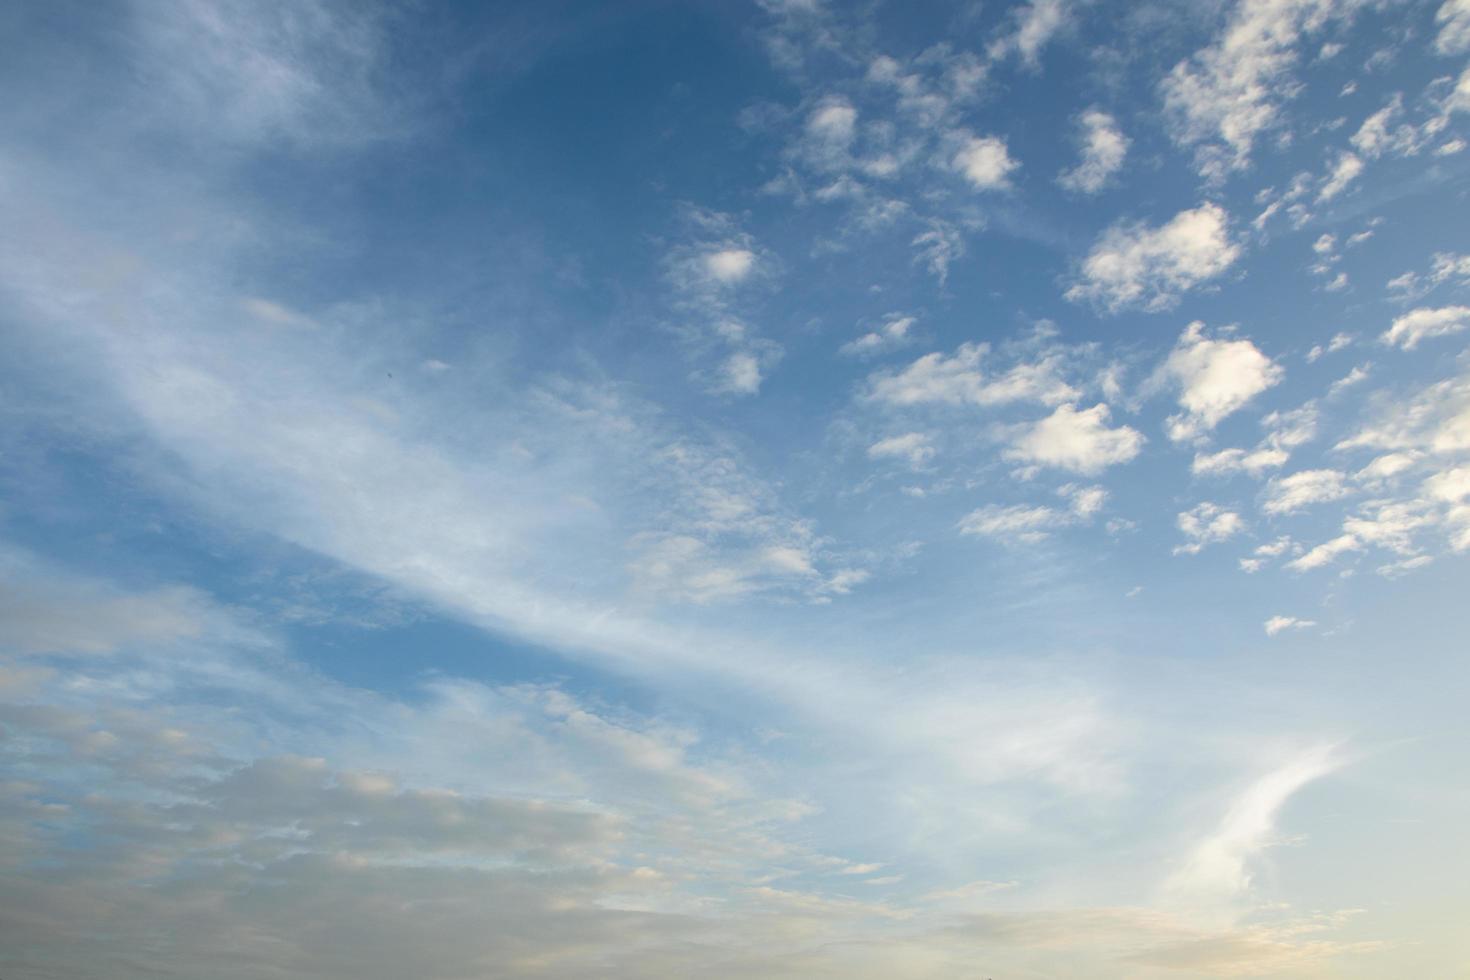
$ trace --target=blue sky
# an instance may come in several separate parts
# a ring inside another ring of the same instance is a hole
[[[829,2],[417,5],[223,0],[87,4],[1,4],[0,293],[0,974],[40,977],[927,977],[1460,976],[1470,969],[1465,639],[1470,519],[1470,4],[1344,0],[841,4]]]

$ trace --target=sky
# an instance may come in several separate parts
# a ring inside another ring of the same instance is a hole
[[[0,550],[0,972],[7,980],[635,978],[1470,977],[1470,714],[1470,3],[1465,0],[1024,0],[393,3],[351,0],[0,0]]]

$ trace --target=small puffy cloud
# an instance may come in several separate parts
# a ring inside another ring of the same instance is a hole
[[[934,404],[986,406],[1021,401],[1055,404],[1076,397],[1078,392],[1059,377],[1060,366],[1055,358],[1044,357],[1037,361],[1019,364],[998,375],[988,375],[982,368],[982,362],[990,350],[985,344],[963,343],[951,357],[937,351],[920,357],[900,372],[875,375],[871,381],[870,398],[896,406]]]
[[[856,132],[857,110],[844,99],[829,99],[818,105],[807,119],[807,131],[812,137],[833,144],[845,146],[852,142]]]
[[[1240,472],[1256,475],[1268,469],[1280,468],[1288,459],[1290,455],[1283,449],[1268,446],[1249,451],[1238,448],[1225,449],[1214,453],[1195,454],[1190,471],[1196,475],[1226,475]]]
[[[912,432],[887,438],[873,444],[867,450],[868,457],[872,459],[901,459],[914,469],[921,469],[935,454],[935,450],[928,436],[922,433]]]
[[[1381,340],[1386,344],[1399,346],[1406,350],[1414,349],[1422,340],[1459,333],[1470,326],[1470,307],[1457,305],[1437,308],[1419,308],[1395,318],[1389,330],[1382,335]]]
[[[1430,499],[1447,503],[1457,503],[1470,497],[1470,467],[1461,466],[1435,474],[1424,482],[1423,489]]]
[[[1287,567],[1296,571],[1307,571],[1322,567],[1334,561],[1340,556],[1349,552],[1362,550],[1362,544],[1352,534],[1344,534],[1311,549],[1299,557],[1287,563]]]
[[[843,345],[838,351],[846,356],[869,357],[905,346],[912,342],[911,329],[917,321],[915,317],[890,314],[880,326],[858,338]]]
[[[716,391],[740,395],[757,394],[763,379],[760,359],[752,353],[741,351],[730,355],[721,366],[717,381],[714,387]]]
[[[1439,31],[1435,40],[1436,51],[1444,56],[1470,51],[1470,0],[1445,0],[1434,18]]]
[[[1351,369],[1349,373],[1331,384],[1329,388],[1329,395],[1336,395],[1349,388],[1355,386],[1368,379],[1371,372],[1369,367],[1365,365],[1359,365]]]
[[[1395,452],[1419,452],[1440,456],[1462,453],[1470,449],[1470,374],[1429,385],[1406,401],[1381,403],[1377,417],[1335,447],[1339,450],[1365,448]]]
[[[910,243],[917,251],[914,261],[923,263],[941,284],[945,283],[951,265],[965,254],[964,237],[954,225],[940,220],[932,220],[928,228],[914,237]]]
[[[1280,382],[1285,372],[1247,339],[1214,339],[1206,335],[1203,323],[1196,321],[1185,329],[1175,347],[1156,373],[1156,381],[1177,386],[1179,390],[1178,402],[1183,412],[1168,419],[1168,431],[1171,439],[1178,441],[1193,439],[1211,430],[1224,418],[1241,408],[1257,395]]]
[[[1317,625],[1315,621],[1290,616],[1276,615],[1271,617],[1263,623],[1265,633],[1269,636],[1275,636],[1283,631],[1308,629]]]
[[[1093,475],[1109,466],[1130,461],[1138,455],[1146,438],[1129,426],[1107,427],[1110,411],[1106,404],[1100,403],[1082,411],[1070,404],[1059,405],[1051,416],[1023,427],[1005,453],[1006,458]]]
[[[1419,462],[1419,454],[1412,452],[1394,452],[1378,456],[1354,474],[1354,478],[1359,481],[1373,483],[1387,480],[1414,467]]]
[[[995,538],[1011,542],[1032,543],[1042,540],[1053,530],[1089,522],[1103,507],[1108,493],[1103,487],[1067,484],[1057,489],[1057,495],[1067,502],[1066,510],[1038,504],[988,505],[974,510],[959,521],[957,527],[965,535]]]
[[[1208,545],[1226,540],[1244,530],[1245,524],[1239,514],[1206,500],[1191,509],[1177,514],[1176,525],[1188,541],[1174,549],[1175,554],[1196,554]]]
[[[1160,227],[1137,224],[1116,225],[1103,234],[1081,265],[1081,281],[1070,287],[1065,295],[1071,301],[1090,301],[1111,312],[1133,307],[1155,312],[1173,307],[1183,293],[1223,274],[1239,257],[1242,249],[1231,240],[1227,213],[1219,205],[1208,203],[1180,213]]]
[[[1026,64],[1034,66],[1038,63],[1041,50],[1067,23],[1071,16],[1072,0],[1032,0],[1016,10],[1014,14],[1016,27],[1015,31],[993,44],[988,51],[991,56],[997,60],[1012,51],[1018,52]]]
[[[1084,194],[1093,194],[1103,189],[1122,166],[1130,144],[1129,140],[1118,127],[1115,119],[1110,114],[1091,108],[1083,114],[1080,121],[1082,128],[1082,159],[1075,167],[1060,174],[1057,182],[1065,189]]]
[[[979,190],[997,190],[1009,187],[1009,175],[1020,166],[1009,154],[1005,140],[996,136],[968,137],[953,157],[952,166],[971,186]]]
[[[1340,471],[1329,469],[1316,469],[1303,471],[1272,480],[1267,488],[1263,509],[1270,514],[1290,513],[1316,503],[1331,501],[1347,496],[1349,490]]]
[[[1320,345],[1313,346],[1306,355],[1306,360],[1310,363],[1314,363],[1327,353],[1334,353],[1351,345],[1354,339],[1351,335],[1340,332],[1332,337],[1326,346]]]
[[[1025,543],[1043,540],[1051,529],[1070,523],[1072,517],[1068,513],[1043,505],[988,505],[973,511],[960,520],[957,526],[961,534],[1012,540]]]
[[[722,284],[733,284],[741,282],[749,276],[755,265],[755,256],[752,251],[742,248],[726,248],[706,253],[703,257],[703,268],[708,278]]]
[[[1361,159],[1353,153],[1345,152],[1340,155],[1337,163],[1325,180],[1317,196],[1318,202],[1326,202],[1336,197],[1351,183],[1359,177],[1364,167]]]
[[[1210,45],[1175,66],[1159,85],[1174,140],[1181,145],[1197,147],[1196,166],[1200,173],[1214,181],[1247,166],[1256,138],[1278,122],[1282,103],[1298,89],[1291,71],[1297,59],[1297,45],[1303,34],[1334,12],[1332,4],[1323,0],[1284,3],[1279,0],[1241,0],[1223,31]]]

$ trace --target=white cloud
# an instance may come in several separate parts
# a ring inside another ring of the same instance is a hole
[[[1114,226],[1103,234],[1082,264],[1081,281],[1068,289],[1065,296],[1072,301],[1089,300],[1112,312],[1135,307],[1155,312],[1175,306],[1181,294],[1223,274],[1241,256],[1241,248],[1230,239],[1227,214],[1219,205],[1209,203],[1181,212],[1159,228],[1139,224]]]
[[[853,140],[856,132],[857,110],[845,99],[829,99],[820,104],[810,115],[807,122],[808,133],[825,142],[846,148]]]
[[[1287,476],[1274,479],[1268,484],[1263,507],[1266,512],[1273,514],[1289,513],[1313,504],[1342,498],[1350,492],[1344,481],[1344,476],[1340,471],[1329,469],[1314,469],[1301,471]]]
[[[1085,486],[1069,483],[1058,488],[1057,495],[1067,501],[1069,507],[1063,510],[1044,505],[1022,504],[1005,506],[992,504],[974,510],[961,519],[957,526],[962,534],[995,538],[1016,543],[1034,543],[1045,539],[1051,531],[1088,522],[1101,511],[1107,500],[1107,491],[1101,486]]]
[[[988,53],[996,60],[1013,50],[1019,53],[1026,64],[1034,66],[1038,63],[1041,50],[1068,22],[1072,12],[1071,0],[1030,0],[1025,6],[1015,9],[1016,31],[992,45]]]
[[[1349,373],[1331,384],[1329,388],[1329,396],[1336,395],[1349,388],[1357,385],[1370,378],[1370,368],[1366,365],[1358,365],[1351,369]]]
[[[731,354],[721,366],[718,379],[714,387],[716,391],[740,395],[750,395],[758,392],[763,379],[760,359],[754,354],[742,351]]]
[[[911,330],[916,322],[916,317],[890,314],[879,327],[843,345],[838,351],[844,355],[862,357],[869,357],[909,345],[912,341]]]
[[[1418,308],[1395,318],[1389,330],[1383,334],[1381,340],[1386,344],[1399,346],[1406,350],[1413,350],[1422,340],[1459,333],[1470,326],[1470,306],[1448,306],[1437,308]]]
[[[1060,174],[1058,181],[1065,189],[1084,194],[1093,194],[1102,190],[1122,167],[1130,142],[1118,127],[1115,119],[1109,114],[1096,109],[1088,109],[1079,119],[1083,130],[1082,160],[1075,167]]]
[[[1315,621],[1282,615],[1274,615],[1264,622],[1264,630],[1268,636],[1274,636],[1288,629],[1295,630],[1309,629],[1317,625]]]
[[[1020,166],[1009,154],[1005,140],[996,136],[967,137],[953,158],[952,166],[959,173],[977,190],[997,190],[1009,187],[1009,175]]]
[[[721,284],[734,284],[745,280],[755,267],[755,256],[752,251],[742,248],[726,248],[707,253],[701,258],[707,277]]]
[[[1438,33],[1435,40],[1435,48],[1440,54],[1447,55],[1470,51],[1470,0],[1445,0],[1436,13],[1435,21],[1438,26]]]
[[[1275,827],[1278,813],[1289,799],[1305,786],[1341,767],[1333,746],[1322,745],[1296,753],[1256,781],[1236,798],[1218,829],[1195,847],[1183,868],[1170,878],[1166,888],[1176,902],[1195,904],[1227,903],[1248,890],[1251,884],[1251,862],[1277,838]]]
[[[1071,523],[1072,515],[1044,505],[1018,505],[1009,506],[989,505],[974,510],[961,519],[957,526],[961,534],[1013,540],[1024,543],[1032,543],[1044,539],[1050,530]]]
[[[1174,554],[1196,554],[1208,545],[1226,540],[1244,530],[1245,524],[1239,514],[1211,502],[1205,501],[1177,515],[1176,525],[1188,540],[1184,545],[1176,546]]]
[[[1438,473],[1426,480],[1423,485],[1424,490],[1431,499],[1446,503],[1457,503],[1470,496],[1470,467],[1461,466]]]
[[[1200,173],[1212,179],[1222,179],[1229,171],[1246,168],[1257,136],[1279,122],[1281,104],[1297,90],[1290,72],[1297,59],[1296,47],[1301,37],[1334,12],[1335,0],[1240,0],[1220,37],[1189,59],[1178,63],[1160,85],[1165,108],[1171,120],[1173,138],[1182,145],[1197,147],[1196,163]]]
[[[1203,322],[1195,321],[1184,330],[1174,348],[1155,373],[1156,383],[1168,383],[1179,387],[1178,405],[1185,411],[1169,418],[1167,427],[1171,440],[1180,441],[1194,439],[1213,429],[1221,420],[1243,407],[1257,395],[1280,382],[1285,372],[1247,339],[1213,339],[1205,335]]]
[[[1330,563],[1345,553],[1362,550],[1362,544],[1351,534],[1344,534],[1311,549],[1299,557],[1287,563],[1287,567],[1297,571],[1306,571],[1315,569]]]
[[[1056,404],[1076,397],[1078,392],[1060,378],[1060,364],[1055,357],[1045,356],[1036,361],[1018,364],[998,375],[988,375],[982,368],[982,362],[989,354],[989,346],[964,342],[951,357],[935,352],[922,356],[898,373],[878,373],[870,379],[870,398],[896,406],[935,404],[987,406],[1020,401]]]
[[[928,229],[915,236],[910,244],[918,250],[914,262],[923,262],[942,285],[946,282],[950,266],[965,254],[965,246],[963,236],[953,224],[936,219],[931,221]]]
[[[1072,404],[1059,405],[1051,416],[1022,428],[1005,453],[1006,458],[1088,474],[1096,473],[1109,466],[1130,461],[1137,456],[1146,439],[1128,425],[1108,429],[1109,410],[1106,404],[1101,403],[1080,411]]]
[[[1340,449],[1368,448],[1391,451],[1417,451],[1440,456],[1470,451],[1470,374],[1428,385],[1405,401],[1381,402],[1376,419],[1336,445]]]
[[[1346,187],[1360,176],[1364,168],[1361,159],[1353,153],[1345,152],[1340,155],[1337,163],[1324,181],[1317,197],[1319,203],[1331,200],[1340,194]]]
[[[1238,448],[1225,449],[1214,453],[1196,454],[1191,465],[1191,472],[1197,475],[1225,475],[1238,472],[1256,475],[1268,469],[1279,468],[1289,459],[1289,454],[1283,449],[1267,446],[1248,451]]]
[[[1395,452],[1378,456],[1354,474],[1354,478],[1363,482],[1377,482],[1389,479],[1414,467],[1419,460],[1418,454],[1411,452]]]
[[[868,447],[867,452],[868,457],[873,459],[892,458],[902,459],[915,469],[920,469],[932,459],[936,451],[929,437],[923,433],[911,432],[881,440]]]

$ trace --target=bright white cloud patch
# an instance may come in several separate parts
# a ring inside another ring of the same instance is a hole
[[[1090,301],[1111,312],[1134,307],[1155,312],[1173,307],[1184,293],[1222,275],[1241,256],[1241,248],[1231,240],[1226,212],[1218,204],[1208,203],[1180,213],[1162,226],[1152,227],[1142,224],[1121,224],[1109,229],[1092,248],[1081,267],[1080,281],[1069,288],[1065,296],[1072,301]]]
[[[997,374],[988,374],[981,365],[990,353],[988,345],[966,343],[960,345],[951,357],[938,352],[923,355],[900,372],[878,374],[871,379],[870,396],[877,401],[897,406],[932,404],[987,406],[1023,401],[1053,404],[1076,397],[1078,391],[1061,379],[1059,362],[1049,357],[1015,365]]]
[[[990,51],[991,57],[1000,58],[1012,51],[1018,52],[1026,64],[1035,66],[1044,47],[1067,23],[1072,13],[1073,0],[1030,0],[1025,5],[1017,8],[1014,13],[1016,26],[1014,32],[992,45]]]
[[[1160,85],[1165,108],[1171,120],[1173,136],[1181,145],[1197,147],[1196,164],[1201,174],[1216,180],[1247,166],[1258,136],[1279,123],[1282,103],[1296,90],[1291,72],[1298,58],[1297,46],[1304,33],[1320,25],[1339,5],[1333,0],[1241,0],[1235,6],[1221,35],[1208,47],[1176,65]]]
[[[956,153],[952,162],[954,169],[976,190],[996,190],[1008,188],[1010,175],[1020,164],[1010,157],[1005,140],[996,136],[968,137]]]
[[[1276,615],[1271,617],[1263,623],[1265,633],[1269,636],[1274,636],[1287,630],[1302,630],[1311,628],[1317,625],[1315,621],[1282,615]]]
[[[1435,42],[1435,49],[1441,54],[1449,55],[1470,51],[1470,0],[1445,0],[1436,13],[1435,20],[1438,30]]]
[[[1196,554],[1208,545],[1229,539],[1245,529],[1245,523],[1239,514],[1214,503],[1206,501],[1189,510],[1178,514],[1176,524],[1187,540],[1185,544],[1178,546],[1173,550],[1175,554]]]
[[[1360,158],[1351,153],[1344,153],[1339,156],[1338,160],[1324,182],[1317,196],[1319,202],[1329,201],[1340,194],[1361,175],[1364,166]]]
[[[1022,428],[1005,453],[1006,458],[1093,475],[1110,466],[1130,461],[1138,455],[1145,440],[1139,432],[1128,426],[1108,427],[1110,412],[1107,405],[1101,403],[1080,411],[1073,405],[1060,405],[1051,416]]]
[[[1316,469],[1302,471],[1272,480],[1267,488],[1263,508],[1267,513],[1276,514],[1289,513],[1319,503],[1340,499],[1350,492],[1340,471],[1329,469]]]
[[[703,258],[704,268],[708,277],[722,284],[732,284],[740,282],[749,276],[755,265],[755,254],[749,250],[732,248],[707,253]]]
[[[1251,451],[1238,448],[1225,449],[1212,453],[1195,454],[1190,470],[1197,475],[1226,475],[1239,472],[1256,475],[1266,470],[1280,468],[1289,458],[1289,454],[1281,448],[1266,447]]]
[[[911,316],[890,315],[880,326],[845,344],[839,349],[842,354],[858,357],[870,357],[908,345],[912,342],[911,331],[917,319]]]
[[[1413,350],[1424,340],[1458,333],[1470,326],[1470,306],[1448,306],[1437,308],[1419,308],[1395,318],[1390,328],[1382,337],[1383,343],[1399,346],[1406,350]]]
[[[867,454],[872,459],[894,458],[902,460],[915,469],[923,467],[934,455],[936,451],[927,435],[920,433],[908,433],[881,440],[868,447]]]
[[[1058,179],[1063,188],[1084,194],[1095,194],[1104,188],[1122,167],[1130,142],[1118,127],[1115,119],[1110,114],[1091,108],[1081,116],[1080,122],[1082,129],[1082,159],[1075,167],[1062,173]]]
[[[1242,408],[1258,395],[1281,381],[1285,372],[1249,340],[1207,336],[1203,323],[1196,321],[1187,327],[1169,355],[1156,372],[1155,379],[1178,389],[1178,404],[1184,411],[1167,419],[1168,436],[1175,441],[1187,441],[1207,433],[1226,417]]]

